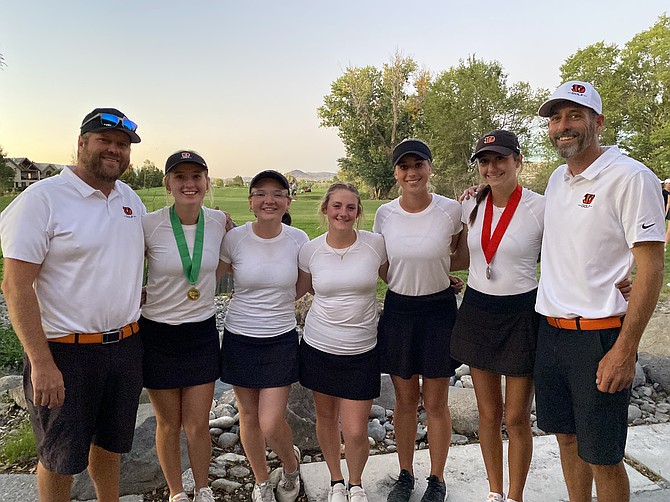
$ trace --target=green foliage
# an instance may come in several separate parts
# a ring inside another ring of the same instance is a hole
[[[17,370],[22,367],[23,359],[23,348],[19,340],[11,326],[6,328],[0,328],[0,368],[4,368],[10,370]]]
[[[7,436],[4,443],[0,449],[0,458],[5,463],[10,465],[19,462],[23,462],[37,457],[37,450],[35,437],[31,425],[27,419],[21,423],[19,427],[11,431]]]
[[[395,181],[390,165],[392,149],[401,140],[414,135],[414,131],[420,120],[423,99],[430,74],[420,69],[413,59],[397,53],[381,70],[372,66],[347,68],[342,76],[332,83],[330,94],[324,97],[324,103],[318,110],[321,127],[335,127],[345,147],[346,157],[338,159],[341,177],[368,186],[374,198],[386,198]]]
[[[154,163],[147,158],[140,169],[136,169],[131,164],[119,179],[124,182],[136,190],[144,188],[160,187],[162,184],[164,175],[162,171],[158,169]]]
[[[424,123],[422,136],[429,141],[434,157],[434,184],[437,191],[452,196],[459,194],[464,186],[477,181],[478,177],[469,160],[476,142],[481,136],[494,129],[506,129],[514,132],[519,136],[524,152],[528,155],[532,146],[532,132],[538,124],[537,109],[547,94],[547,90],[534,91],[529,84],[522,82],[511,85],[507,83],[507,75],[498,61],[488,62],[471,56],[466,60],[461,60],[458,65],[440,74],[429,86],[424,105]]]
[[[634,158],[646,164],[662,178],[670,176],[670,67],[670,16],[662,15],[652,27],[636,35],[620,49],[614,44],[597,43],[580,50],[568,58],[561,68],[562,80],[579,79],[592,82],[598,90],[603,100],[603,112],[606,118],[606,124],[601,135],[603,144],[618,144]]]
[[[1,146],[0,149],[0,193],[5,193],[13,190],[15,173],[13,169],[7,164],[6,160],[6,156]]]

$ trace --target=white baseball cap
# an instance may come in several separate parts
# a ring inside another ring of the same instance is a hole
[[[548,100],[543,103],[539,109],[538,114],[543,117],[550,117],[552,106],[561,101],[570,101],[593,110],[598,114],[602,114],[602,101],[600,95],[590,83],[578,81],[568,81],[559,86],[554,92]]]

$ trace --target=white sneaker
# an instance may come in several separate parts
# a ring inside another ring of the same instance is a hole
[[[347,502],[347,491],[345,485],[342,483],[338,483],[330,488],[328,495],[328,502]]]
[[[363,488],[359,486],[352,486],[348,494],[350,502],[368,502],[366,494]]]
[[[277,484],[276,493],[276,498],[278,502],[294,502],[298,496],[300,491],[300,466],[301,454],[299,448],[294,445],[293,447],[298,466],[296,470],[292,473],[286,473],[284,469],[282,468],[281,478]]]
[[[505,502],[506,500],[505,495],[500,493],[490,492],[485,502]]]
[[[252,502],[276,502],[275,496],[274,494],[272,485],[269,480],[267,480],[259,484],[255,484],[252,493]]]
[[[177,494],[169,497],[169,502],[190,502],[190,500],[188,496],[185,492],[181,492]]]
[[[215,502],[214,496],[211,488],[207,487],[204,487],[194,493],[193,502]]]

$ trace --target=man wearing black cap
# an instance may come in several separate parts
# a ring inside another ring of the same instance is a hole
[[[79,135],[77,165],[30,186],[0,214],[0,235],[4,257],[4,275],[2,286],[13,326],[25,350],[24,388],[39,453],[37,473],[40,501],[69,501],[72,476],[88,468],[100,501],[119,501],[120,453],[130,451],[139,395],[142,386],[141,367],[141,340],[137,333],[144,247],[141,219],[146,210],[139,197],[118,179],[130,163],[130,144],[140,142],[136,125],[116,108],[97,108],[84,118]]]
[[[536,398],[538,426],[546,432],[555,433],[559,444],[562,466],[571,502],[590,502],[594,478],[599,501],[629,501],[629,484],[623,462],[627,428],[627,415],[630,387],[634,377],[638,344],[656,304],[663,277],[664,208],[657,178],[648,168],[620,152],[616,146],[600,147],[598,136],[604,123],[601,98],[590,83],[571,81],[561,85],[539,109],[539,115],[548,118],[548,133],[553,146],[566,161],[550,177],[546,190],[545,222],[541,256],[541,275],[535,309],[544,316],[539,329],[535,367]],[[615,288],[616,283],[628,276],[633,261],[638,269],[628,304]]]

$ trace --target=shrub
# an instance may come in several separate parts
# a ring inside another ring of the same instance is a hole
[[[35,438],[32,428],[28,420],[24,420],[16,429],[12,431],[6,436],[4,444],[0,450],[0,457],[6,464],[10,465],[19,462],[23,462],[31,459],[37,457],[37,450]]]
[[[4,328],[0,328],[0,368],[3,368],[11,370],[17,370],[21,368],[23,360],[23,349],[14,331],[11,327],[6,327]]]

